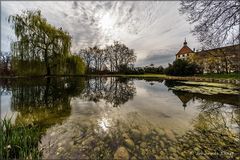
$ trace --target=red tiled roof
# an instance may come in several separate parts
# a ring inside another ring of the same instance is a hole
[[[183,46],[176,55],[180,55],[188,53],[192,53],[193,51],[187,46]]]

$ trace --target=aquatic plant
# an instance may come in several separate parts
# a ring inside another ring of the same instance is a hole
[[[200,82],[186,81],[178,81],[178,82],[190,85],[198,86],[202,86],[217,87],[222,88],[233,89],[237,89],[239,88],[235,85],[231,84],[219,83],[205,82]]]
[[[179,85],[177,85],[170,88],[173,90],[185,91],[193,93],[199,93],[208,95],[223,94],[239,95],[240,94],[239,89],[239,87],[235,85],[229,84],[214,83],[204,82],[199,82],[183,81],[179,81],[177,82],[181,84]],[[183,84],[185,85],[182,85]]]
[[[239,91],[235,90],[222,88],[216,87],[199,86],[198,87],[194,86],[175,86],[170,89],[182,91],[187,91],[193,93],[198,93],[210,95],[219,94],[229,94],[238,95],[239,93]]]
[[[5,119],[1,120],[0,127],[0,135],[1,139],[0,150],[0,157],[3,159],[40,159],[41,157],[41,151],[38,150],[38,144],[40,140],[40,130],[38,126],[28,125],[29,126],[19,125],[15,125],[11,123],[11,119],[3,118]]]

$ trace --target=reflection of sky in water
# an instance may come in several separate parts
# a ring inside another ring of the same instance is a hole
[[[13,95],[9,94],[1,94],[1,95],[0,99],[1,97],[0,103],[1,111],[0,109],[1,113],[1,118],[4,118],[5,116],[10,117],[8,116],[12,114],[11,107],[11,96]]]
[[[178,97],[173,94],[172,91],[168,91],[168,88],[161,83],[154,83],[154,85],[150,85],[149,83],[145,83],[145,81],[134,81],[137,89],[137,93],[133,101],[126,102],[122,108],[126,110],[134,110],[139,113],[152,123],[159,127],[168,128],[179,130],[187,127],[188,128],[190,123],[193,118],[197,115],[198,111],[196,108],[200,103],[196,100],[195,102],[191,101],[187,103],[188,107],[184,110],[182,103]]]
[[[101,118],[103,119],[98,120],[98,124],[101,128],[103,131],[107,132],[108,128],[110,127],[110,123],[108,119],[104,117]]]
[[[129,99],[125,103],[120,105],[120,107],[112,107],[112,104],[109,103],[102,99],[96,103],[92,101],[88,101],[87,99],[77,98],[72,98],[71,103],[71,107],[72,107],[70,119],[72,118],[81,123],[80,119],[85,121],[89,121],[94,119],[96,124],[100,127],[102,131],[107,132],[111,126],[114,119],[118,119],[127,120],[131,117],[131,113],[136,113],[140,118],[135,120],[139,125],[143,125],[143,121],[147,121],[153,125],[157,127],[169,129],[173,130],[180,133],[191,128],[193,119],[198,115],[199,111],[198,106],[200,106],[202,102],[197,99],[187,99],[186,103],[186,107],[184,109],[183,103],[183,99],[173,93],[168,87],[164,85],[164,82],[147,82],[143,80],[134,80],[134,85],[136,88],[136,93],[133,97],[133,99]],[[1,117],[4,117],[6,114],[11,115],[11,95],[1,95]],[[95,82],[93,79],[89,82],[93,83]],[[109,80],[105,84],[110,85]]]
[[[11,118],[11,121],[14,122],[17,115],[17,112],[13,112],[11,109],[11,100],[12,94],[11,92],[7,92],[7,94],[1,94],[0,99],[1,97],[0,104],[1,109],[0,107],[1,117],[2,120],[4,117]]]
[[[43,153],[50,155],[49,159],[55,159],[51,156],[61,152],[57,149],[66,149],[66,153],[76,153],[76,155],[80,155],[79,145],[84,149],[88,145],[92,146],[91,142],[109,136],[114,143],[117,139],[112,139],[117,132],[123,136],[126,132],[129,136],[134,128],[143,134],[152,132],[151,129],[165,132],[169,138],[177,134],[184,135],[189,129],[193,129],[196,121],[201,122],[198,117],[204,112],[202,106],[208,107],[215,104],[211,96],[202,97],[195,94],[189,94],[185,92],[176,92],[171,90],[166,86],[171,86],[171,83],[158,82],[156,81],[150,82],[143,80],[138,80],[128,81],[124,79],[117,81],[113,78],[104,78],[102,79],[90,79],[91,86],[86,84],[78,88],[84,89],[71,96],[71,91],[68,90],[67,94],[59,95],[56,93],[65,93],[66,90],[51,90],[54,95],[47,97],[54,100],[54,102],[50,101],[50,106],[44,106],[45,102],[42,98],[46,90],[44,90],[46,86],[41,86],[42,90],[38,97],[33,96],[22,104],[23,99],[18,99],[20,106],[10,106],[15,104],[10,94],[1,96],[1,117],[3,117],[8,113],[12,113],[15,108],[19,112],[17,121],[23,119],[30,123],[34,122],[39,124],[44,123],[47,127],[42,139],[42,146],[47,148],[45,151],[50,153]],[[238,127],[231,121],[231,117],[234,110],[231,105],[223,105],[224,107],[219,110],[215,114],[211,112],[210,116],[215,116],[216,120],[220,111],[227,125],[234,129]],[[30,87],[27,88],[22,87],[24,92],[25,98],[30,96],[27,91],[32,90],[34,95],[39,92]],[[203,114],[204,119],[202,123],[211,124],[207,122],[210,118]],[[36,102],[34,107],[29,106],[31,101]],[[216,107],[223,102],[216,100]],[[66,89],[66,84],[63,78],[63,85]],[[61,100],[70,100],[66,103],[62,102]],[[53,98],[59,98],[58,102]],[[39,106],[37,102],[42,102]],[[62,110],[63,106],[67,110]],[[214,120],[213,125],[217,124]],[[68,113],[62,115],[59,113]],[[78,147],[74,147],[76,143]],[[71,83],[68,84],[71,88]]]
[[[155,127],[163,128],[172,130],[178,133],[182,133],[192,127],[192,120],[196,117],[199,112],[197,106],[201,103],[197,100],[188,102],[185,110],[182,104],[181,100],[175,95],[162,83],[155,82],[153,86],[149,83],[142,80],[135,80],[134,82],[136,89],[136,95],[131,99],[119,107],[112,107],[111,104],[102,99],[98,102],[89,101],[85,99],[77,98],[73,98],[71,101],[72,110],[71,111],[71,115],[65,126],[69,126],[68,123],[70,124],[78,122],[79,124],[83,123],[88,122],[95,124],[95,131],[99,133],[108,133],[109,129],[114,128],[116,124],[113,123],[117,120],[123,121],[130,124],[133,123],[140,126],[147,126],[150,124]]]

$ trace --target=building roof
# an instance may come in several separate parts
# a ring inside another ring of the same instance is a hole
[[[229,46],[228,46],[217,48],[207,50],[203,50],[195,53],[201,56],[205,56],[210,53],[212,54],[210,55],[217,56],[221,56],[223,55],[219,52],[223,51],[225,55],[232,55],[236,53],[239,54],[240,52],[239,53],[240,49],[240,44],[235,45]]]
[[[180,55],[188,53],[192,53],[193,52],[187,45],[186,39],[185,42],[184,41],[183,46],[176,55]]]

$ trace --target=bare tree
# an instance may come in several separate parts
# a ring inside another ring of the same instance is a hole
[[[118,71],[122,68],[120,67],[128,67],[132,65],[136,60],[136,56],[133,49],[130,49],[125,45],[119,42],[115,41],[113,45],[107,46],[106,47],[105,51],[108,57],[109,64],[110,66],[110,70],[113,71]]]
[[[93,50],[92,54],[93,52],[93,57],[94,63],[93,63],[95,71],[102,71],[104,68],[106,60],[106,56],[104,50],[99,48],[100,47],[95,46],[91,49]]]
[[[115,40],[114,44],[106,46],[104,49],[97,47],[99,46],[89,47],[90,48],[80,50],[79,54],[84,60],[86,64],[88,71],[95,71],[93,72],[103,71],[107,69],[112,72],[118,72],[128,68],[132,67],[135,61],[136,61],[136,57],[135,53],[133,49],[129,49],[126,45],[116,41]]]
[[[239,17],[240,8],[240,4],[239,0],[225,1],[218,1],[210,0],[204,1],[182,0],[181,2],[180,13],[188,15],[188,20],[191,24],[195,24],[193,31],[192,29],[193,34],[197,36],[200,42],[206,47],[219,47],[230,43],[231,39],[235,39],[235,44],[239,44],[239,40],[240,36],[239,31],[240,15]]]
[[[93,61],[93,57],[92,48],[88,47],[90,48],[82,49],[79,51],[79,56],[85,61],[87,72],[89,72],[89,70]]]

